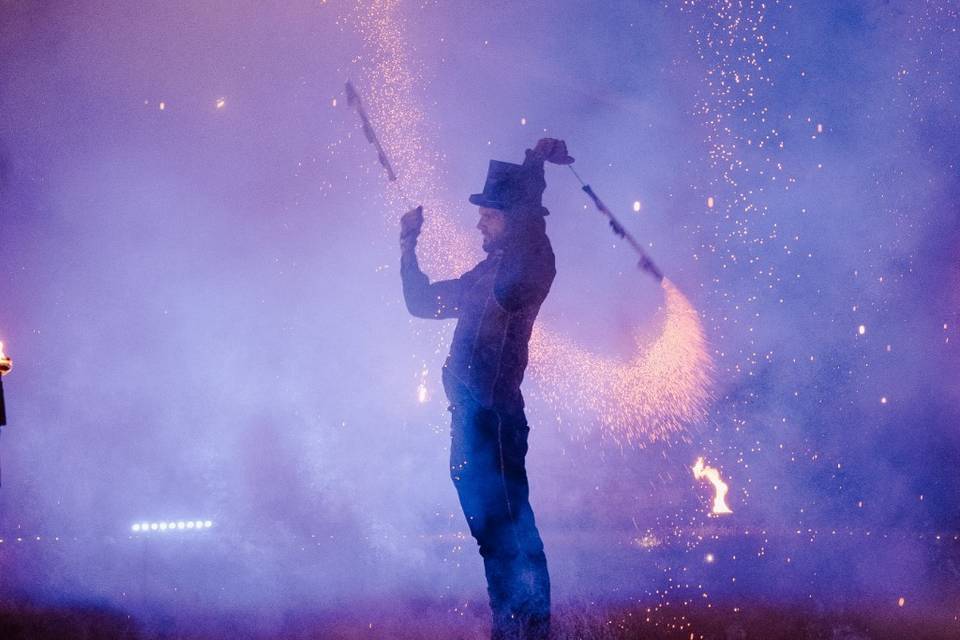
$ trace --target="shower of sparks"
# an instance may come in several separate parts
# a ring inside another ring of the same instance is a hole
[[[704,418],[710,391],[711,362],[698,313],[674,285],[664,279],[665,304],[664,323],[661,333],[650,345],[639,345],[639,351],[630,361],[620,362],[596,356],[550,328],[536,327],[531,342],[531,373],[544,391],[543,396],[552,406],[584,417],[580,429],[586,432],[594,422],[617,442],[641,446],[682,433],[688,425]],[[360,86],[370,118],[379,132],[383,146],[396,165],[398,189],[387,186],[388,223],[392,231],[404,205],[400,191],[419,197],[424,204],[426,220],[419,253],[425,268],[434,278],[451,277],[470,268],[477,244],[460,231],[449,212],[463,209],[445,205],[441,198],[440,155],[429,150],[423,111],[414,96],[414,89],[423,82],[422,74],[410,57],[410,48],[404,34],[405,22],[394,0],[377,0],[356,10],[357,27],[370,54],[362,71]]]
[[[728,488],[727,484],[723,482],[720,476],[719,471],[704,464],[704,459],[700,456],[692,468],[695,479],[707,479],[713,486],[715,491],[715,495],[713,500],[712,513],[716,515],[723,514],[731,514],[732,510],[727,505],[725,499],[728,492]]]
[[[396,170],[397,181],[387,188],[385,214],[387,223],[392,231],[404,209],[412,204],[403,200],[402,192],[418,199],[423,206],[426,220],[419,243],[421,260],[425,270],[437,279],[457,275],[472,267],[471,258],[474,248],[467,238],[458,232],[451,209],[442,198],[441,179],[443,175],[440,153],[429,151],[424,113],[415,96],[415,88],[424,84],[422,70],[410,57],[411,48],[405,36],[406,20],[398,9],[399,3],[395,0],[375,0],[368,4],[357,4],[355,18],[370,62],[361,67],[361,79],[357,86],[369,115]]]
[[[710,394],[712,366],[703,330],[697,312],[668,278],[661,282],[665,294],[662,330],[650,344],[638,343],[638,351],[630,361],[623,362],[593,354],[547,328],[535,327],[532,339],[530,360],[533,376],[539,384],[542,396],[558,408],[588,418],[593,415],[606,434],[618,442],[639,446],[666,439],[685,430],[685,426],[704,419]],[[580,430],[589,430],[589,421],[583,421]]]
[[[427,382],[428,369],[424,366],[420,374],[420,380],[417,389],[417,394],[418,402],[422,404],[428,402],[429,396]]]

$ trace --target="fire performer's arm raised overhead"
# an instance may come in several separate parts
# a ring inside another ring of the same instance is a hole
[[[430,283],[428,276],[421,271],[416,254],[416,244],[423,222],[423,211],[421,206],[407,212],[401,219],[401,274],[404,298],[408,311],[416,317],[431,319],[441,319],[457,317],[461,291],[461,283],[459,279],[441,281]]]

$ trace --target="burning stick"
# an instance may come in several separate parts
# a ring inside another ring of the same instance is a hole
[[[377,152],[379,162],[383,167],[387,173],[388,178],[390,182],[397,182],[397,176],[375,131],[365,110],[358,92],[350,81],[345,82],[345,89],[348,106],[355,108],[361,120],[363,130],[368,142],[374,145]],[[402,187],[398,184],[399,191],[404,200],[411,201],[403,191]]]
[[[5,355],[3,348],[3,342],[0,340],[0,426],[4,426],[6,423],[5,407],[2,381],[2,377],[9,373],[12,369],[12,359]]]
[[[350,81],[346,81],[345,88],[348,105],[354,107],[361,119],[364,133],[368,141],[374,145],[378,153],[378,159],[380,163],[385,169],[391,182],[396,181],[397,177],[373,128],[365,111],[358,93]]]
[[[598,210],[609,219],[609,223],[614,233],[618,236],[625,239],[640,255],[640,261],[637,266],[652,275],[659,283],[664,280],[663,274],[646,253],[640,244],[625,228],[594,192],[590,185],[586,184],[573,167],[568,165],[570,169],[582,185],[582,189],[593,201]]]
[[[703,457],[699,457],[692,469],[695,478],[699,480],[705,478],[712,484],[716,492],[713,503],[712,513],[716,515],[723,514],[729,514],[733,512],[727,505],[725,501],[726,494],[728,493],[728,485],[721,480],[719,471],[709,466],[705,466]]]

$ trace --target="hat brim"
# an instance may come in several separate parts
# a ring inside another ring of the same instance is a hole
[[[482,194],[473,194],[469,196],[469,202],[477,206],[502,210],[506,209],[505,203],[498,201],[489,199]]]

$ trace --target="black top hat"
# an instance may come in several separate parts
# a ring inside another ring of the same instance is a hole
[[[470,195],[469,200],[473,205],[507,211],[519,208],[540,208],[541,198],[546,186],[542,162],[519,164],[490,160],[487,177],[482,193]]]

